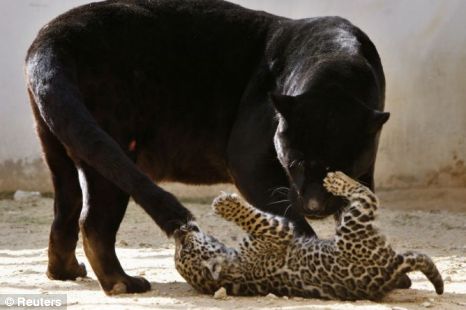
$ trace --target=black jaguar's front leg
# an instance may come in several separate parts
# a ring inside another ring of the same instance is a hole
[[[360,176],[358,179],[359,182],[367,187],[372,191],[374,191],[375,187],[374,176],[374,164],[373,164],[364,175]]]
[[[294,223],[295,232],[311,236],[317,235],[312,228],[307,222],[304,217],[293,208],[286,191],[280,191],[281,188],[286,189],[288,185],[288,180],[283,172],[281,167],[277,161],[264,158],[256,158],[257,162],[245,160],[237,164],[232,163],[231,170],[234,180],[236,186],[244,198],[252,205],[261,210],[277,215],[285,217]]]

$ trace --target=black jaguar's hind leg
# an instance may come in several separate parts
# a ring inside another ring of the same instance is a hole
[[[63,146],[50,131],[46,124],[38,116],[37,121],[37,132],[41,141],[46,161],[50,170],[55,194],[54,201],[54,220],[50,232],[48,252],[48,261],[47,276],[52,279],[61,280],[72,280],[86,275],[86,270],[83,264],[79,264],[75,255],[75,250],[78,238],[79,228],[78,222],[82,204],[81,191],[79,184],[77,171],[72,160],[68,156]],[[34,114],[38,112],[33,104]]]
[[[84,249],[87,257],[102,287],[107,294],[111,295],[116,294],[142,292],[150,290],[150,283],[142,277],[131,277],[125,273],[115,253],[115,244],[116,234],[127,207],[129,196],[86,164],[80,164],[79,171],[84,200],[80,221],[84,244]]]

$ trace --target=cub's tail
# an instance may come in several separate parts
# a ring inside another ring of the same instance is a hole
[[[410,251],[402,254],[401,256],[403,261],[400,267],[403,273],[414,271],[421,271],[428,279],[433,285],[437,294],[443,294],[444,288],[444,283],[440,273],[431,258],[424,254]]]

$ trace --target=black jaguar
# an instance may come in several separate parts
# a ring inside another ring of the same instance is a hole
[[[314,234],[304,217],[322,217],[335,212],[342,202],[328,195],[321,185],[327,170],[340,170],[373,188],[374,166],[380,129],[389,116],[383,112],[385,84],[383,71],[377,51],[367,36],[348,21],[339,17],[324,17],[295,20],[247,9],[221,0],[109,0],[78,7],[56,18],[42,28],[28,51],[26,62],[27,86],[46,160],[50,169],[55,190],[55,217],[50,234],[48,276],[54,279],[73,279],[86,274],[85,268],[76,261],[75,250],[79,229],[83,235],[85,252],[106,294],[147,291],[151,287],[145,279],[127,276],[115,255],[115,236],[126,209],[129,197],[133,198],[168,235],[193,216],[173,195],[155,185],[161,181],[175,181],[194,184],[234,183],[246,200],[261,209],[289,217],[303,234]]]

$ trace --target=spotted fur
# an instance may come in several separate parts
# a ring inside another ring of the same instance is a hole
[[[423,254],[412,252],[397,254],[373,225],[374,216],[379,203],[375,195],[367,188],[340,172],[328,173],[324,181],[325,188],[334,195],[346,198],[350,203],[342,209],[337,219],[336,236],[330,240],[323,240],[301,236],[296,233],[292,224],[284,218],[265,213],[241,201],[237,195],[223,194],[213,201],[213,208],[217,214],[238,225],[249,234],[240,245],[239,250],[227,247],[216,239],[202,232],[194,222],[188,223],[174,234],[177,242],[175,260],[177,269],[187,282],[201,292],[211,294],[221,287],[225,287],[230,295],[264,295],[268,293],[279,295],[326,298],[347,300],[366,299],[378,300],[392,289],[402,286],[409,287],[410,283],[406,273],[417,270],[423,272],[432,283],[438,295],[443,293],[443,281],[436,267],[430,258]]]

